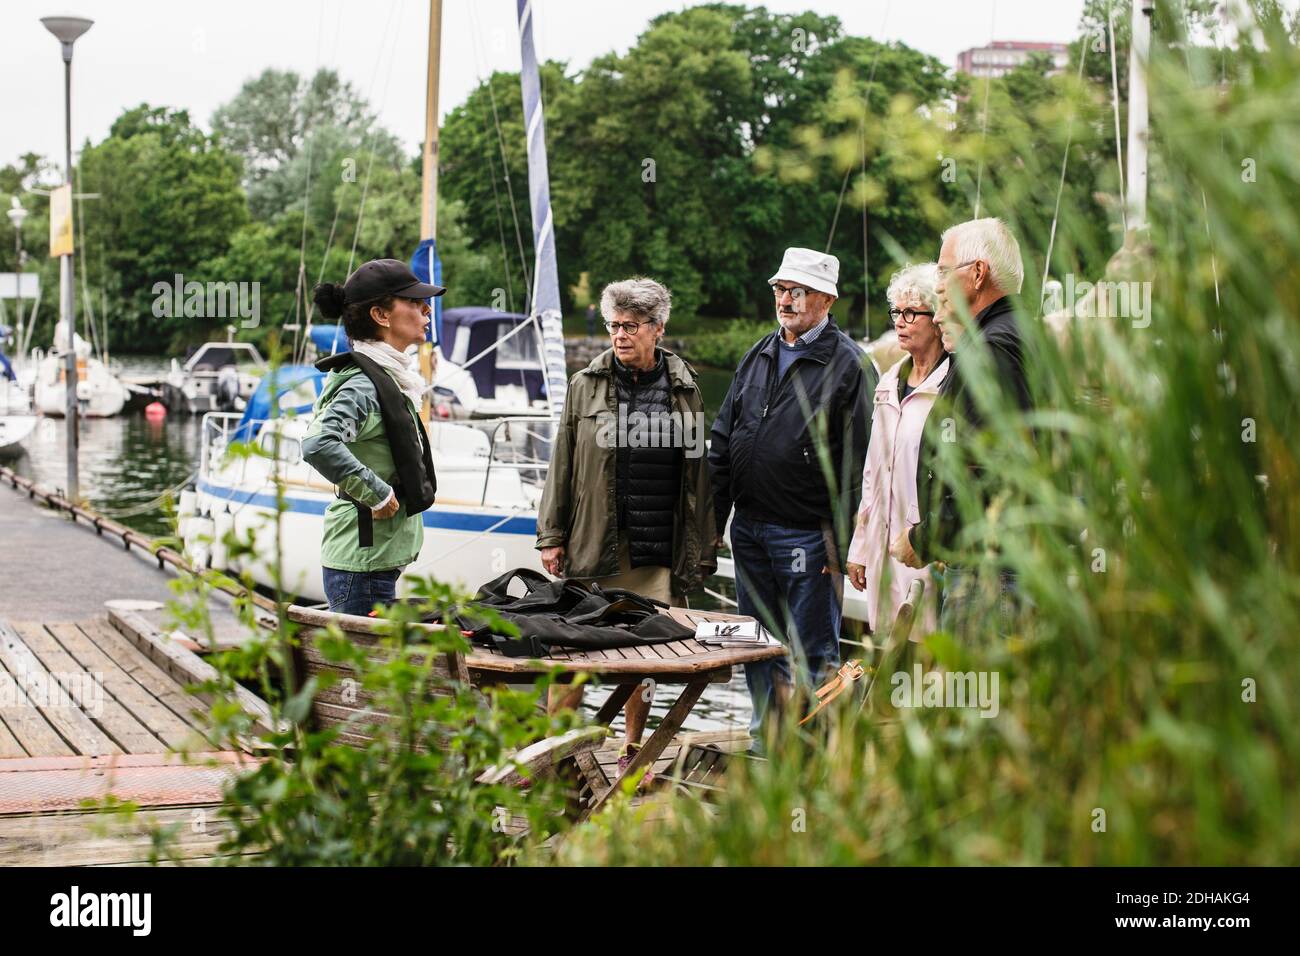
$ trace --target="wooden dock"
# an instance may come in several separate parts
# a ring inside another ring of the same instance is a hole
[[[149,861],[152,827],[185,824],[176,828],[176,856],[200,859],[212,856],[224,832],[213,811],[229,778],[257,762],[249,750],[223,750],[204,738],[202,715],[208,702],[185,689],[213,675],[209,664],[128,612],[113,612],[78,622],[0,621],[0,865],[64,865],[141,863]],[[131,817],[87,809],[88,802],[101,806],[108,798],[140,808]],[[269,722],[269,707],[249,693],[240,702],[265,722]]]

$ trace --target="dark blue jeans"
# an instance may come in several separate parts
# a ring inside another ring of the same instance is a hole
[[[370,614],[375,604],[389,604],[394,601],[397,581],[401,573],[401,568],[382,571],[364,572],[346,571],[322,567],[325,594],[332,612],[365,616]]]
[[[1023,603],[1019,590],[1017,576],[1009,571],[999,571],[995,594],[989,584],[987,593],[982,593],[976,569],[948,565],[944,575],[944,584],[939,624],[942,628],[957,637],[970,641],[976,641],[982,638],[1008,637],[1015,627],[1017,616]]]
[[[843,574],[821,573],[828,563],[827,544],[822,532],[791,529],[746,517],[737,511],[731,525],[731,548],[735,560],[738,612],[755,617],[791,650],[801,681],[813,687],[840,664],[839,645]],[[750,732],[757,739],[764,719],[775,700],[775,682],[792,683],[790,657],[746,666],[746,680],[753,704]]]

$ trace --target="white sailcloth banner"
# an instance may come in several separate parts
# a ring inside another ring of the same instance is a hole
[[[517,0],[517,5],[522,57],[521,85],[529,167],[529,193],[536,254],[530,315],[540,327],[548,399],[553,416],[558,417],[562,413],[567,380],[553,219],[549,193],[549,176],[545,138],[545,125],[539,73],[533,38],[532,0]]]

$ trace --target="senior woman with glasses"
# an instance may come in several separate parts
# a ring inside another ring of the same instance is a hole
[[[929,577],[926,568],[911,569],[889,555],[890,544],[920,519],[917,495],[917,468],[923,427],[952,365],[935,322],[937,269],[933,263],[909,266],[892,276],[887,292],[899,345],[907,354],[880,377],[875,393],[871,435],[863,477],[862,499],[848,556],[847,573],[852,587],[865,593],[869,625],[874,633],[880,621],[889,621],[914,579]],[[922,614],[922,627],[913,631],[918,641],[934,624],[934,602],[927,598]]]
[[[605,286],[599,304],[612,345],[570,380],[537,521],[537,544],[544,568],[553,575],[588,579],[605,589],[621,588],[670,604],[677,604],[715,568],[712,491],[706,459],[703,402],[693,371],[685,361],[660,346],[672,303],[669,289],[648,278],[634,278]],[[620,758],[621,771],[639,749],[653,690],[633,692],[626,706],[626,743]],[[552,689],[551,708],[577,706],[580,688],[566,695]]]

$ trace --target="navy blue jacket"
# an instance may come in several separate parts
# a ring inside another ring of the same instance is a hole
[[[711,430],[710,452],[717,532],[722,534],[734,503],[737,512],[786,527],[810,530],[832,527],[842,554],[846,554],[860,497],[863,469],[870,436],[873,394],[879,377],[861,347],[832,322],[795,360],[781,380],[776,381],[778,333],[774,331],[759,341],[742,359]]]

